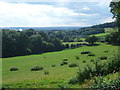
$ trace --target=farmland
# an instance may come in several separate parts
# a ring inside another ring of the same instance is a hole
[[[79,68],[81,69],[85,67],[88,65],[92,66],[94,64],[90,61],[99,59],[99,57],[104,56],[109,57],[106,59],[101,61],[104,61],[102,62],[109,60],[109,58],[118,53],[118,46],[113,46],[108,44],[102,43],[97,43],[97,45],[95,46],[84,46],[74,49],[68,49],[60,51],[55,52],[51,52],[40,54],[24,56],[13,57],[9,58],[3,58],[2,62],[3,66],[2,68],[3,70],[3,74],[2,72],[3,78],[3,86],[6,87],[18,88],[25,87],[37,88],[40,87],[47,87],[47,88],[51,87],[57,88],[61,86],[59,85],[65,85],[68,87],[83,87],[77,84],[73,86],[68,84],[68,82],[71,78],[75,77]],[[31,71],[31,67],[32,68],[35,66],[42,66],[43,68],[43,70],[37,71]],[[89,56],[86,54],[82,54],[80,53],[85,51],[88,51],[94,54],[96,56]],[[66,65],[61,66],[61,62],[62,63],[64,59],[67,59],[68,64]],[[72,63],[75,63],[79,65],[79,67],[70,67],[68,66]],[[14,71],[10,71],[11,66],[12,67],[16,67],[20,70]],[[76,59],[76,56],[80,57],[78,58],[80,59]],[[50,72],[47,74],[45,74],[45,72]],[[52,67],[52,65],[55,65],[55,67]],[[118,76],[118,73],[114,74]],[[113,74],[113,79],[114,77],[115,76]],[[108,52],[103,52],[106,51]],[[84,88],[84,85],[83,86]]]

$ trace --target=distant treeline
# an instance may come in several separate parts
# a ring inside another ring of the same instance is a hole
[[[91,26],[91,28],[113,28],[117,27],[116,22],[109,22],[111,23],[107,23],[96,25]]]
[[[57,38],[52,38],[54,39],[49,38],[49,37],[45,32],[41,31],[36,31],[29,29],[30,30],[23,31],[7,30],[2,30],[2,57],[7,57],[18,56],[23,55],[36,54],[41,53],[54,51],[58,51],[64,49],[64,47],[61,41]]]
[[[72,48],[79,47],[79,45],[70,45],[72,46],[64,45],[63,46],[62,41],[65,42],[70,42],[79,41],[79,42],[83,41],[79,39],[82,37],[87,37],[89,35],[101,33],[103,33],[105,32],[103,27],[99,28],[97,27],[99,26],[92,26],[97,28],[88,27],[80,29],[81,30],[65,31],[56,30],[50,31],[36,31],[32,29],[30,29],[23,31],[19,31],[4,29],[2,29],[2,57],[8,57],[17,56],[33,54],[40,54],[40,53],[56,51],[62,50],[66,48]],[[117,43],[120,39],[119,39],[116,37],[115,39],[116,33],[115,35],[111,34],[113,35],[107,36],[107,41],[110,43],[116,43],[115,40],[117,38]],[[108,24],[107,24],[108,26],[110,25]],[[112,40],[111,38],[112,36]]]
[[[82,28],[77,30],[67,31],[59,31],[61,30],[57,31],[59,30],[48,31],[48,35],[52,37],[53,38],[57,37],[57,38],[61,39],[65,42],[71,42],[76,41],[74,40],[80,41],[79,38],[83,38],[89,35],[103,33],[105,32],[104,28],[115,28],[116,26],[115,22],[110,22],[112,23],[107,23],[96,25],[89,27]]]

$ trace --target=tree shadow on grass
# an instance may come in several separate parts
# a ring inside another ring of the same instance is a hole
[[[89,44],[86,46],[99,46],[101,44]]]

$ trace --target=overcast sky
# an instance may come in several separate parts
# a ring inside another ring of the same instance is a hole
[[[15,27],[18,26],[37,27],[43,27],[60,26],[89,26],[98,24],[108,22],[114,21],[112,19],[112,15],[110,12],[110,10],[109,5],[110,1],[105,1],[107,2],[101,0],[101,2],[68,2],[70,1],[64,2],[19,2],[22,0],[12,3],[14,2],[7,2],[10,0],[0,0],[0,27],[4,27],[6,26],[10,27],[11,26]]]

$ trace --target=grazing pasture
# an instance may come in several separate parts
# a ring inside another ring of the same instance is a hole
[[[13,87],[13,88],[17,87],[21,88],[22,87],[33,87],[31,88],[45,87],[49,88],[50,87],[61,87],[64,85],[66,85],[66,87],[73,87],[72,85],[69,85],[67,84],[69,80],[75,76],[76,76],[78,69],[81,68],[79,69],[86,67],[86,65],[90,65],[92,68],[93,62],[93,60],[97,60],[101,58],[99,57],[105,58],[101,60],[103,62],[107,60],[109,60],[110,57],[118,53],[118,46],[113,46],[108,44],[102,43],[97,43],[100,45],[96,46],[84,46],[74,49],[68,49],[61,51],[55,52],[51,52],[40,54],[24,56],[13,57],[9,58],[3,58],[2,61],[3,66],[2,64],[3,73],[2,71],[3,79],[3,87]],[[80,53],[85,52],[88,51],[90,52],[92,56],[89,56],[89,54],[82,54]],[[79,87],[79,85],[75,85],[73,86],[75,87]],[[65,64],[61,66],[61,63]],[[73,66],[72,68],[68,66]],[[19,70],[14,70],[16,68]],[[13,70],[10,70],[12,68]],[[78,58],[79,56],[79,60]],[[104,57],[108,57],[106,58]],[[34,71],[31,71],[32,70]]]

